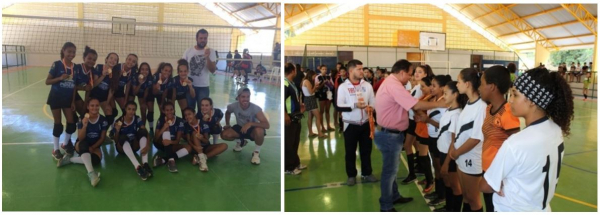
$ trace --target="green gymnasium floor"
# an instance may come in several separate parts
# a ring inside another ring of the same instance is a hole
[[[281,108],[280,87],[270,84],[256,84],[252,82],[247,86],[252,90],[251,101],[262,107],[270,121],[271,129],[267,130],[267,136],[261,151],[261,165],[254,165],[249,162],[255,144],[249,143],[240,153],[231,151],[236,142],[227,142],[229,149],[217,157],[208,160],[209,172],[200,172],[197,166],[192,166],[190,156],[178,160],[179,173],[171,173],[163,166],[154,169],[154,177],[143,182],[137,175],[131,163],[125,155],[117,155],[114,144],[107,142],[101,147],[104,155],[101,167],[95,167],[101,174],[101,181],[95,188],[90,185],[84,166],[79,164],[72,164],[58,169],[51,155],[52,147],[52,121],[49,108],[45,104],[50,87],[43,84],[49,69],[39,67],[9,72],[3,71],[2,88],[2,205],[3,211],[176,211],[280,211],[281,193],[281,177],[280,112]],[[214,74],[211,78],[211,96],[215,102],[215,107],[225,110],[227,104],[235,101],[236,85],[228,76]],[[153,147],[151,157],[157,151]]]
[[[303,122],[299,155],[302,163],[308,166],[300,175],[285,175],[285,211],[358,211],[374,212],[379,211],[380,183],[361,183],[359,178],[356,186],[350,187],[345,185],[347,178],[345,173],[344,148],[343,135],[338,132],[329,132],[329,139],[307,138],[306,116]],[[553,211],[597,211],[597,105],[596,101],[583,102],[580,98],[575,100],[575,118],[571,125],[571,136],[565,139],[565,153],[561,171],[561,175],[556,193],[552,200],[551,205]],[[433,208],[428,207],[420,191],[422,189],[415,183],[407,185],[399,185],[400,193],[404,196],[414,197],[414,201],[406,204],[394,205],[397,211],[431,211]],[[373,174],[380,178],[382,166],[381,154],[373,143],[372,160]],[[397,176],[399,181],[403,180],[407,173],[406,157],[402,152],[400,170]],[[357,151],[357,167],[360,176],[360,158]],[[315,125],[312,131],[316,131]],[[420,180],[425,177],[419,176]]]

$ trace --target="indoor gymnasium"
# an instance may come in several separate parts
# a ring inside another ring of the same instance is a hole
[[[597,211],[597,29],[598,4],[362,4],[349,2],[337,4],[285,4],[284,33],[286,76],[297,90],[306,109],[301,120],[291,121],[299,133],[299,142],[286,142],[285,177],[285,211],[347,211],[360,212],[393,211],[481,211]]]
[[[2,207],[4,211],[280,211],[281,188],[280,153],[281,76],[280,71],[280,3],[202,3],[2,3],[2,184]]]

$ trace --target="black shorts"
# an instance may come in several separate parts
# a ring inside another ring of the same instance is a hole
[[[429,150],[429,151],[434,158],[440,158],[440,152],[437,146],[437,142],[438,138],[430,138],[432,137],[426,139],[426,140]]]
[[[91,92],[90,97],[98,99],[100,103],[103,102],[107,101],[108,97],[108,91],[92,91],[92,94]]]
[[[217,134],[221,134],[222,130],[223,130],[222,127],[223,126],[217,125],[216,124],[209,127],[210,130],[209,133],[211,135]]]
[[[124,86],[123,88],[119,87],[114,93],[114,97],[117,98],[121,98],[125,97]]]
[[[450,159],[448,168],[448,172],[457,172],[457,166],[455,160]],[[448,155],[446,153],[440,152],[440,166],[444,164],[443,163]]]
[[[413,136],[417,136],[418,137],[418,135],[416,135],[415,131],[416,127],[416,121],[409,119],[409,125],[407,129],[405,130],[406,134],[409,134]]]
[[[46,104],[50,106],[51,110],[66,108],[71,108],[72,100],[73,96],[72,94],[65,96],[56,95],[56,94],[51,92],[48,97],[47,102]]]
[[[241,131],[242,126],[235,124],[237,125],[232,126],[231,128],[235,131],[237,132],[240,137],[240,138],[244,139],[248,139],[252,141],[255,141],[254,138],[251,137],[251,135],[255,127],[250,127],[244,135]],[[264,136],[266,136],[266,131],[265,129]]]
[[[75,101],[83,101],[83,100],[79,94],[80,93],[76,93],[75,96]]]
[[[184,95],[176,95],[176,100],[188,99],[187,98],[187,94],[182,94]],[[188,105],[189,107],[189,104]]]
[[[93,153],[90,152],[91,157],[92,165],[99,165],[101,163],[101,159],[97,154]],[[79,151],[75,151],[80,155],[83,154]],[[76,140],[76,142],[79,142],[79,140]]]

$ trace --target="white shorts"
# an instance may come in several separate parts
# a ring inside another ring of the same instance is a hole
[[[482,173],[482,158],[481,147],[476,147],[474,148],[468,152],[459,156],[456,161],[456,163],[460,171],[465,173],[474,175],[478,175]]]

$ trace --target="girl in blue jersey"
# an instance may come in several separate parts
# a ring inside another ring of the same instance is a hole
[[[138,103],[140,104],[141,118],[144,125],[146,124],[146,120],[148,120],[150,128],[150,132],[153,133],[154,111],[154,96],[153,98],[151,90],[153,82],[152,78],[151,69],[149,63],[144,62],[139,65],[139,73],[136,77],[132,78],[133,97],[138,96]]]
[[[162,62],[159,66],[157,71],[154,75],[153,80],[154,80],[152,89],[153,97],[156,98],[156,101],[160,110],[163,110],[163,105],[166,101],[171,100],[171,101],[175,99],[175,92],[170,90],[174,87],[174,83],[172,75],[173,68],[171,64]],[[163,113],[161,111],[160,117],[163,117]]]
[[[105,59],[105,64],[98,64],[94,72],[94,79],[93,81],[94,85],[90,95],[95,98],[99,100],[101,109],[105,115],[107,120],[109,124],[113,123],[117,113],[113,111],[113,106],[108,102],[112,100],[112,95],[115,89],[113,80],[111,80],[113,76],[117,77],[113,72],[115,65],[117,65],[119,60],[119,56],[115,53],[109,53]]]
[[[89,102],[90,91],[92,90],[93,86],[93,72],[96,62],[98,55],[96,51],[87,46],[86,46],[84,51],[83,56],[84,63],[75,66],[77,83],[79,83],[76,87],[78,91],[85,91],[85,100],[77,92],[75,95],[75,102],[76,110],[81,118],[86,112],[87,102]]]
[[[133,54],[129,54],[126,59],[125,63],[119,64],[115,67],[115,72],[117,72],[118,87],[114,93],[114,99],[119,106],[119,107],[124,113],[125,106],[127,101],[129,101],[129,97],[131,89],[131,80],[136,77],[137,71],[137,63],[138,59],[137,55]],[[114,102],[110,103],[113,108],[113,113],[116,107]]]
[[[118,118],[115,123],[114,128],[111,133],[118,138],[116,142],[115,140],[117,152],[126,154],[132,163],[136,171],[143,181],[152,175],[152,171],[148,163],[148,152],[151,146],[148,144],[149,136],[141,118],[135,114],[137,110],[137,104],[130,100],[126,105],[124,115]],[[135,152],[141,149],[140,154],[142,158],[142,164],[140,164],[135,156]]]
[[[202,114],[196,116],[195,110],[189,107],[183,111],[185,118],[185,133],[186,139],[193,149],[192,154],[194,154],[192,164],[194,165],[199,164],[199,170],[206,172],[208,169],[206,162],[208,158],[213,157],[225,151],[229,147],[224,143],[218,143],[211,144],[209,138],[210,133],[214,132],[210,121],[202,118]],[[203,107],[210,99],[209,98],[205,98],[200,102]],[[214,120],[217,116],[210,117],[209,115],[210,120]]]
[[[100,148],[106,136],[106,132],[108,127],[108,123],[105,117],[99,114],[99,101],[95,98],[91,98],[88,107],[88,113],[78,122],[78,137],[75,148],[80,157],[73,157],[69,154],[67,154],[58,161],[57,166],[60,167],[72,163],[84,164],[90,181],[92,186],[96,186],[100,180],[100,173],[95,171],[92,165],[96,165],[100,164],[102,157],[102,153]]]
[[[166,163],[168,164],[168,170],[171,172],[176,172],[178,171],[174,160],[186,156],[190,152],[192,147],[189,145],[183,145],[179,144],[184,132],[184,122],[182,118],[175,116],[174,104],[170,102],[165,102],[162,107],[163,117],[160,117],[157,122],[157,127],[153,142],[154,146],[160,151],[162,152],[163,156],[155,155],[153,161],[155,167],[159,166]]]
[[[217,108],[213,108],[213,100],[207,97],[201,100],[201,109],[196,115],[199,120],[200,118],[202,122],[207,125],[209,129],[209,133],[213,139],[213,144],[217,144],[217,140],[223,129],[220,123],[224,115],[222,111]]]
[[[187,101],[187,97],[188,93],[192,98],[195,98],[195,91],[192,85],[192,79],[188,77],[188,70],[189,68],[187,60],[183,59],[178,60],[178,65],[177,69],[179,75],[174,77],[174,89],[176,97],[175,97],[180,107],[183,116],[183,110],[188,107]]]
[[[76,47],[72,42],[68,42],[63,45],[60,54],[62,59],[54,62],[51,67],[45,83],[48,85],[52,85],[48,96],[47,103],[50,107],[54,120],[53,134],[54,138],[53,143],[55,144],[51,155],[57,160],[63,157],[59,149],[59,141],[60,137],[63,132],[63,127],[61,115],[61,111],[63,113],[67,121],[66,132],[64,143],[66,145],[70,142],[71,136],[76,130],[75,118],[74,117],[75,106],[74,102],[75,98],[77,79],[73,78],[75,75],[74,63],[72,61],[76,53]]]

